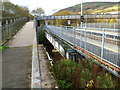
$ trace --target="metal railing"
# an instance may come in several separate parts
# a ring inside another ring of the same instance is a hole
[[[109,29],[100,29],[102,30],[98,32],[100,32],[99,35],[94,35],[94,33],[92,33],[89,29],[89,28],[85,27],[87,28],[73,27],[69,27],[65,26],[67,27],[61,26],[62,27],[54,26],[47,25],[43,28],[49,32],[50,32],[55,35],[59,37],[69,43],[73,45],[74,46],[75,46],[79,47],[92,54],[93,55],[94,55],[102,60],[103,60],[111,64],[116,67],[120,68],[120,54],[118,50],[120,46],[116,44],[114,44],[113,45],[113,40],[116,43],[118,41],[120,41],[118,38],[114,38],[117,36],[113,35],[113,38],[109,37],[107,37],[110,33],[114,33],[112,32],[105,32]],[[111,42],[108,42],[109,41]]]
[[[63,15],[61,16],[44,16],[36,17],[37,20],[48,20],[61,19],[80,19],[81,17],[81,15]],[[107,19],[116,18],[116,20],[119,16],[119,14],[107,14],[109,15],[105,14],[101,14],[97,15],[84,15],[85,20],[86,18],[95,19],[99,19],[97,18],[102,19]]]
[[[65,25],[68,25],[66,24],[67,22],[67,20],[71,20],[71,24],[73,24],[74,21],[74,25],[84,27],[88,27],[93,29],[96,28],[98,29],[101,28],[116,29],[116,30],[120,29],[119,23],[120,21],[119,14],[110,14],[106,15],[108,14],[102,14],[104,15],[101,14],[99,15],[70,15],[56,16],[45,16],[37,17],[34,19],[39,20],[52,20],[52,24],[54,21],[55,23],[58,18],[58,20],[67,19],[66,22],[64,21]],[[82,22],[82,24],[79,23]],[[63,24],[62,22],[61,24]]]
[[[13,18],[4,18],[0,19],[0,20],[2,31],[1,30],[2,35],[2,39],[1,43],[2,41],[1,45],[3,45],[6,41],[10,39],[11,37],[12,36],[16,34],[16,32],[18,32],[23,25],[24,27],[24,24],[28,21],[28,17],[17,17]]]
[[[103,28],[113,31],[114,28],[114,31],[120,31],[119,29],[120,29],[119,23],[84,23],[83,22],[82,27],[84,28],[88,27],[86,28],[97,29],[102,29],[100,28],[105,29]]]

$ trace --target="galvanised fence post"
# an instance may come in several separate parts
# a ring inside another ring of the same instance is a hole
[[[9,22],[7,17],[6,22],[6,29],[7,27],[6,32],[7,38],[9,34],[9,24],[8,26]]]
[[[62,37],[62,25],[60,28],[60,37]]]
[[[12,36],[12,29],[13,31],[12,26],[12,21],[13,23],[12,18],[10,18],[9,21],[9,35]]]
[[[73,27],[73,40],[74,38],[73,42],[74,44],[73,44],[75,48],[75,38],[76,38],[75,35],[75,27]]]
[[[2,44],[2,19],[0,19],[0,47]]]
[[[16,17],[18,18],[15,17],[13,18],[2,18],[2,20],[0,20],[0,21],[2,24],[1,23],[2,27],[2,31],[1,29],[2,37],[2,44],[3,46],[6,42],[8,40],[12,37],[11,36],[15,35],[18,30],[20,30],[20,29],[27,21],[27,19],[26,18]],[[3,19],[3,24],[2,22]]]
[[[82,47],[82,31],[80,29],[80,47]]]
[[[86,30],[87,28],[85,26],[85,43],[84,41],[85,45],[84,49],[86,50],[86,41],[87,39],[86,34]]]
[[[103,29],[102,39],[101,52],[101,60],[103,60],[103,58],[104,52],[103,54],[104,50],[104,41],[105,33],[105,29]]]
[[[16,22],[16,19],[14,17],[14,22]]]

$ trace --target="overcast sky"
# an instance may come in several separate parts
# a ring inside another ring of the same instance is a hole
[[[47,16],[48,15],[49,15],[55,12],[54,10],[58,11],[59,10],[67,7],[77,5],[75,4],[80,4],[81,2],[81,0],[8,0],[11,2],[15,4],[22,5],[22,6],[26,6],[31,10],[36,9],[34,8],[41,7],[43,10],[44,8],[44,10]],[[112,1],[117,2],[120,0],[84,0],[82,1],[85,2],[90,2],[95,1],[93,2],[98,1],[100,2],[101,1],[103,2],[107,1],[114,2]]]

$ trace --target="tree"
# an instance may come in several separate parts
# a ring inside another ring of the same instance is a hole
[[[19,17],[24,16],[28,16],[29,14],[29,9],[27,7],[23,6],[21,6],[15,5],[10,2],[3,2],[2,5],[3,5],[2,8],[3,6],[2,15],[4,17],[15,17],[15,16]]]
[[[44,15],[45,12],[44,11],[42,8],[38,8],[34,10],[33,9],[32,14],[34,14],[36,16],[40,16]]]

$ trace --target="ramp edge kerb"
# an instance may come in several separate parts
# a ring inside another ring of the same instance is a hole
[[[32,56],[32,66],[31,79],[31,88],[42,88],[41,81],[40,67],[39,62],[38,54],[37,41],[36,31],[34,28],[35,32],[35,36],[33,41],[33,45]]]

